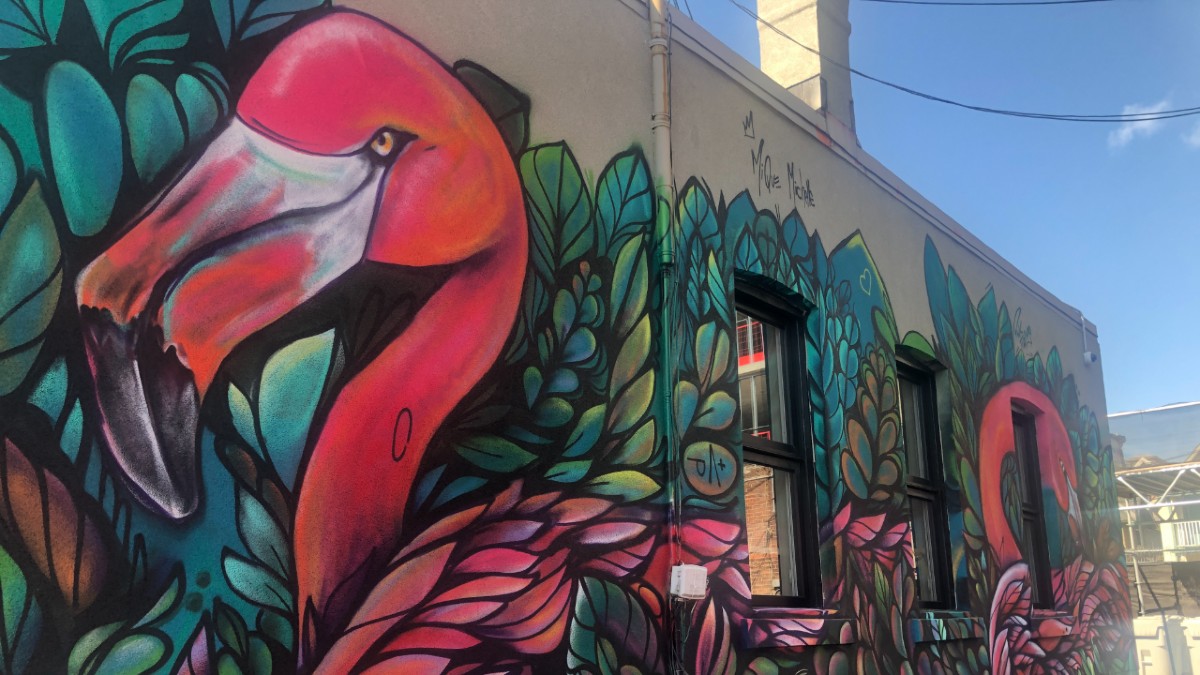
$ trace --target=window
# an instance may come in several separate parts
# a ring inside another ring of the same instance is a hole
[[[916,566],[917,604],[924,608],[948,608],[954,605],[951,583],[952,573],[949,563],[946,505],[946,488],[942,466],[936,410],[936,397],[933,379],[930,374],[901,363],[898,368],[902,434],[908,467],[907,490],[912,522],[912,536]]]
[[[1015,450],[1019,487],[1021,520],[1020,549],[1031,575],[1032,599],[1035,607],[1050,607],[1052,602],[1046,532],[1041,490],[1041,471],[1039,465],[1035,417],[1015,407],[1012,414]]]
[[[806,409],[802,383],[804,374],[799,316],[782,304],[765,296],[737,293],[737,330],[740,415],[743,441],[743,483],[745,498],[751,589],[756,605],[799,606],[816,604],[820,593],[812,491],[812,452],[802,410]]]

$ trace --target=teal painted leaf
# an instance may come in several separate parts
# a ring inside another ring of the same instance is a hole
[[[4,639],[0,641],[0,656],[6,673],[24,673],[38,639],[42,624],[41,608],[33,594],[21,569],[5,550],[0,547],[0,607],[4,624],[0,628]]]
[[[300,12],[328,5],[328,0],[210,0],[210,5],[223,44],[227,47],[242,40],[258,35],[288,22]]]
[[[523,154],[520,160],[519,167],[532,226],[541,233],[533,238],[532,258],[547,282],[552,282],[554,272],[580,257],[591,248],[594,242],[594,232],[590,226],[592,202],[577,162],[567,146],[562,142],[533,148]]]
[[[120,122],[112,103],[99,83],[80,65],[66,60],[53,65],[48,72],[45,89],[46,127],[51,162],[59,195],[71,232],[84,238],[98,233],[107,225],[120,187],[123,174],[122,138]]]
[[[601,404],[585,411],[580,417],[579,421],[568,438],[563,457],[570,458],[580,457],[591,451],[603,430],[603,423],[607,405]]]
[[[290,576],[290,550],[287,536],[280,524],[275,521],[268,510],[249,492],[239,488],[237,492],[237,512],[236,519],[238,532],[249,553],[257,560],[267,566],[284,580]]]
[[[15,50],[48,45],[56,43],[63,14],[64,0],[8,0],[0,3],[0,60],[7,58]]]
[[[728,332],[719,330],[714,322],[707,322],[698,329],[694,340],[695,362],[701,384],[706,390],[722,380],[728,370],[731,361],[730,341]]]
[[[561,483],[573,483],[579,481],[586,475],[592,464],[592,460],[578,460],[563,462],[554,465],[546,472],[545,477],[550,480]]]
[[[172,35],[173,42],[165,43],[161,41],[167,25],[179,17],[184,5],[184,0],[83,0],[97,36],[108,57],[108,67],[115,69],[122,63],[138,54],[162,48],[175,49],[182,47],[186,42],[186,36]],[[149,40],[151,47],[147,48],[145,44]]]
[[[61,250],[51,217],[42,196],[39,182],[34,182],[7,221],[0,228],[0,396],[10,394],[24,380],[33,364],[57,305],[62,283]]]
[[[630,470],[622,470],[608,473],[597,477],[586,483],[588,490],[596,494],[620,498],[627,502],[637,501],[653,495],[659,491],[660,487],[658,483],[642,472]]]
[[[528,96],[514,88],[489,70],[470,61],[458,61],[453,67],[455,73],[480,102],[494,122],[510,152],[514,157],[519,156],[528,146],[531,104]]]
[[[650,234],[654,224],[654,213],[655,199],[648,166],[640,150],[635,149],[624,152],[613,159],[602,173],[596,189],[596,223],[598,235],[598,247],[601,253],[611,257],[613,252],[620,251],[627,240],[637,233]]]
[[[289,488],[294,485],[310,427],[324,388],[333,354],[334,330],[330,329],[320,334],[298,340],[281,349],[269,358],[263,370],[258,396],[258,420],[268,455],[284,484]]]
[[[126,97],[125,115],[134,167],[142,182],[149,182],[182,151],[185,142],[184,133],[171,92],[154,77],[144,74],[138,74],[130,81]]]
[[[189,73],[185,73],[176,78],[174,95],[184,112],[184,117],[187,127],[187,143],[193,144],[202,139],[216,124],[222,115],[219,101],[214,92],[197,77]]]
[[[475,476],[464,476],[453,481],[440,493],[433,505],[435,508],[449,502],[454,499],[473,491],[481,487],[487,483],[486,479]]]
[[[0,125],[12,138],[15,144],[16,158],[25,169],[43,175],[41,146],[35,126],[32,106],[29,102],[15,94],[0,83]]]
[[[76,399],[69,414],[60,439],[60,445],[64,452],[73,462],[77,460],[83,438],[83,416],[80,402]]]
[[[611,672],[616,674],[661,672],[662,651],[659,647],[655,623],[641,598],[615,583],[586,576],[577,586],[571,622],[567,666],[571,673]]]
[[[259,633],[280,644],[288,651],[292,649],[294,641],[294,632],[290,621],[276,613],[267,611],[261,611],[258,616],[258,629]]]
[[[508,473],[516,471],[528,465],[538,457],[512,442],[495,435],[477,435],[460,442],[455,449],[462,457],[474,465],[484,469],[501,473]]]
[[[231,589],[246,601],[263,608],[275,610],[289,617],[293,613],[294,599],[285,582],[265,567],[245,558],[227,548],[222,553],[222,566],[227,581]]]
[[[16,156],[4,138],[0,136],[0,216],[6,211],[17,187],[17,182],[20,177]],[[0,122],[0,128],[4,128],[2,122]]]
[[[734,416],[737,411],[737,403],[729,394],[723,391],[716,391],[708,396],[700,408],[699,414],[695,421],[696,426],[713,430],[724,430],[732,423]]]
[[[61,416],[67,400],[67,391],[68,377],[65,359],[59,357],[45,372],[34,387],[29,399],[31,403],[44,411],[52,422],[56,424]]]

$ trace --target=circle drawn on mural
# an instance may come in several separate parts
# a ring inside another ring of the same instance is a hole
[[[737,473],[737,463],[731,452],[723,446],[708,442],[699,442],[689,445],[684,452],[684,472],[689,485],[700,494],[711,497],[720,495],[732,489]]]
[[[395,423],[391,453],[394,461],[399,462],[404,458],[412,433],[412,414],[409,408],[403,408],[398,414]]]

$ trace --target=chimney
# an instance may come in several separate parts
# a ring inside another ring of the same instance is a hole
[[[787,88],[808,105],[826,116],[831,117],[853,132],[855,127],[850,72],[830,62],[849,66],[849,0],[758,0],[758,14],[765,20],[800,43],[818,52],[820,56],[803,48],[766,25],[759,25],[761,67],[766,74]]]

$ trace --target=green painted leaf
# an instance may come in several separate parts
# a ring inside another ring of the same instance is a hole
[[[557,397],[550,397],[538,404],[535,409],[535,421],[539,426],[549,429],[561,427],[571,421],[574,414],[573,408],[565,399]]]
[[[909,331],[904,337],[901,345],[931,359],[936,358],[936,353],[933,347],[925,337],[916,331]]]
[[[638,471],[624,470],[608,473],[597,477],[585,483],[590,491],[601,495],[620,498],[627,502],[637,501],[655,494],[660,488],[659,484],[647,475]]]
[[[534,147],[522,155],[519,166],[530,218],[534,228],[541,232],[541,237],[534,237],[533,259],[548,281],[553,281],[554,272],[580,257],[591,248],[594,242],[594,232],[590,226],[592,205],[581,171],[565,142]]]
[[[613,159],[602,173],[596,189],[596,223],[599,241],[598,246],[601,253],[611,256],[622,248],[626,241],[636,233],[650,234],[653,228],[655,199],[648,166],[640,150],[635,149],[624,152]]]
[[[40,633],[42,624],[41,608],[29,587],[23,572],[6,551],[0,548],[0,608],[3,612],[3,638],[0,642],[0,654],[4,672],[13,673],[25,672]]]
[[[112,103],[97,80],[81,66],[68,60],[52,65],[47,75],[45,91],[46,127],[51,162],[59,195],[71,232],[82,237],[91,236],[101,231],[107,224],[117,197],[123,174],[122,136],[120,122]]]
[[[536,460],[537,456],[529,452],[512,442],[495,435],[476,435],[461,442],[454,448],[464,459],[481,468],[501,473],[511,473],[524,467]]]
[[[181,571],[171,579],[164,590],[151,608],[133,625],[134,629],[150,626],[154,626],[166,618],[179,607],[181,601],[183,586],[183,579]]]
[[[98,649],[123,626],[121,621],[100,626],[86,633],[76,642],[70,653],[68,661],[68,675],[77,675],[86,671],[90,673],[99,655]]]
[[[272,663],[273,661],[272,653],[265,641],[257,636],[251,636],[247,658],[247,662],[249,666],[249,673],[252,675],[272,675],[274,671]]]
[[[620,393],[611,408],[608,427],[612,433],[619,434],[630,429],[639,422],[649,411],[649,407],[653,396],[655,377],[654,371],[650,370],[636,380],[624,391]]]
[[[649,355],[651,339],[650,317],[645,314],[622,344],[612,367],[609,390],[613,392],[621,391],[640,374]]]
[[[280,577],[285,579],[289,577],[290,569],[290,550],[287,536],[280,524],[276,522],[267,509],[248,491],[238,488],[237,493],[237,529],[242,540],[253,557],[266,565]]]
[[[257,606],[278,611],[289,617],[294,610],[294,598],[284,582],[267,568],[241,556],[227,548],[222,553],[222,565],[225,577],[231,589],[245,600]]]
[[[333,353],[334,331],[330,329],[320,334],[298,340],[281,349],[268,359],[263,371],[258,396],[258,420],[268,454],[285,486],[291,488],[294,484],[310,427],[324,388]]]
[[[635,431],[621,446],[613,457],[612,462],[619,465],[641,465],[650,461],[655,451],[657,437],[655,420],[651,418]]]
[[[615,263],[609,306],[611,310],[611,325],[619,341],[623,340],[636,328],[643,315],[647,303],[649,283],[647,263],[644,252],[644,239],[640,236],[634,236],[622,248]]]
[[[6,223],[0,226],[0,396],[9,394],[23,381],[33,363],[57,305],[62,282],[61,251],[52,220],[41,193],[40,185],[35,180]]]
[[[157,635],[149,633],[135,633],[118,641],[111,649],[95,671],[95,675],[127,675],[131,673],[151,673],[164,665],[169,657],[169,646]]]
[[[160,36],[166,30],[165,25],[178,18],[184,6],[183,0],[83,0],[102,48],[108,55],[108,65],[115,70],[120,63],[147,49],[139,49],[142,43]]]
[[[133,77],[129,84],[126,97],[125,118],[130,140],[131,155],[136,172],[143,182],[149,182],[182,151],[185,142],[184,131],[175,107],[174,96],[155,78],[144,73]]]
[[[510,151],[515,156],[519,156],[528,146],[529,135],[528,131],[531,106],[529,97],[516,89],[489,70],[470,61],[459,61],[454,64],[454,72],[480,102],[491,117]]]
[[[247,624],[240,614],[223,602],[217,602],[214,607],[214,618],[216,635],[220,638],[221,643],[231,651],[239,658],[244,658],[249,650],[249,634]]]

